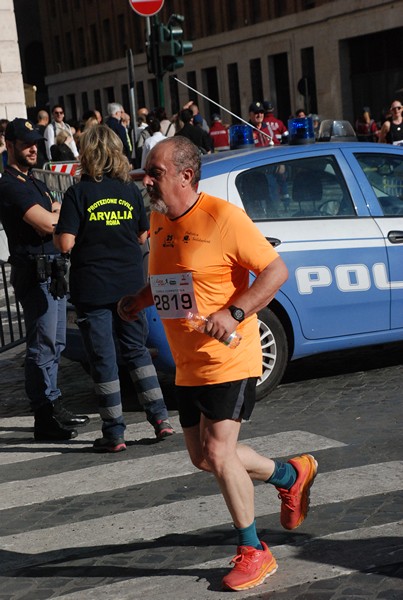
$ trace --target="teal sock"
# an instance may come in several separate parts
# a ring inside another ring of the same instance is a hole
[[[259,550],[263,549],[256,532],[256,524],[254,520],[251,525],[245,528],[236,528],[238,534],[239,542],[238,546],[248,546],[253,547]]]
[[[284,463],[275,461],[275,468],[272,476],[265,481],[277,487],[288,490],[293,486],[297,478],[297,473],[295,468],[289,463]]]

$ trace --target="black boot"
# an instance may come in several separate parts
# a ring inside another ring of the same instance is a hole
[[[59,423],[62,427],[67,429],[72,428],[79,427],[87,424],[90,420],[87,415],[77,415],[73,413],[64,407],[61,397],[59,397],[53,404],[53,414],[55,418]]]
[[[53,405],[49,403],[40,407],[40,408],[35,411],[34,434],[35,441],[42,441],[69,440],[77,437],[77,431],[73,429],[67,429],[61,426],[54,416],[54,412]]]

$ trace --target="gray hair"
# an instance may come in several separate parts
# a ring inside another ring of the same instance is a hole
[[[166,146],[173,146],[172,155],[172,162],[178,174],[185,169],[190,167],[194,173],[192,181],[192,186],[196,188],[201,176],[201,155],[199,149],[194,143],[184,136],[177,135],[161,141],[150,151],[153,152],[155,148]]]
[[[118,103],[112,102],[114,103],[109,103],[107,106],[107,111],[109,116],[113,116],[115,114],[120,111],[123,111],[123,106]]]

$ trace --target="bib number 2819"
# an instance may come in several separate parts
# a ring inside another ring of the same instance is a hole
[[[189,311],[196,312],[197,306],[194,291],[192,274],[187,272],[186,273],[172,274],[154,275],[150,277],[150,282],[155,306],[161,317],[166,319],[181,318],[186,318]]]

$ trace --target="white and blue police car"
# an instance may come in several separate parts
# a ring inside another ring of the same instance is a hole
[[[203,157],[200,190],[225,199],[244,209],[268,240],[274,245],[289,269],[289,278],[269,305],[258,313],[263,357],[263,373],[258,383],[258,399],[263,397],[280,382],[289,361],[320,353],[403,340],[403,148],[393,145],[359,142],[343,123],[329,122],[322,123],[322,139],[331,128],[327,141],[313,142],[303,118],[289,123],[290,144],[252,149],[248,143],[242,148]],[[175,367],[155,308],[148,310],[150,330],[149,345],[158,349],[158,366],[164,370]]]

